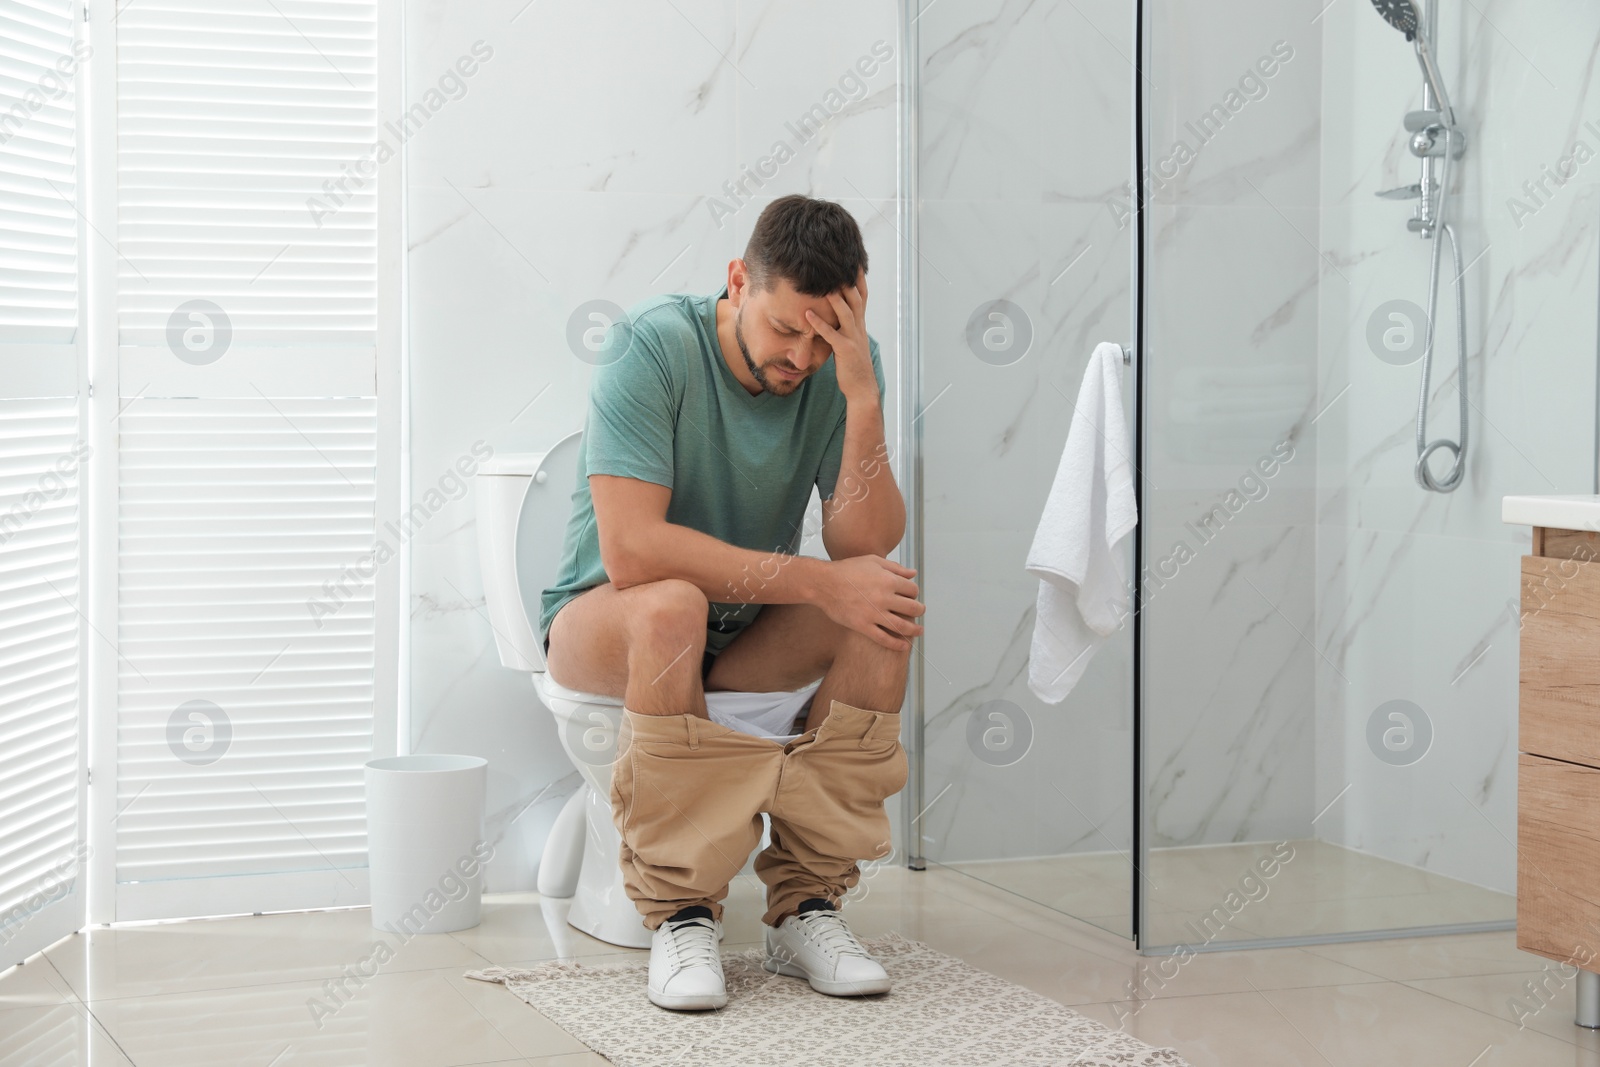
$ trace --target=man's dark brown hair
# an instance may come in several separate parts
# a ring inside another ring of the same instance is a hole
[[[769,289],[777,277],[788,281],[799,293],[817,298],[856,281],[858,269],[866,269],[868,256],[855,218],[838,203],[792,194],[777,199],[760,213],[743,256],[750,273],[753,290]]]

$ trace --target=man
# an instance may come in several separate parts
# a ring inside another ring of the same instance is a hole
[[[595,374],[558,584],[543,592],[540,622],[552,678],[572,688],[623,697],[623,723],[611,794],[626,890],[653,934],[647,997],[662,1008],[709,1009],[727,1004],[718,943],[727,888],[760,840],[763,811],[770,817],[771,841],[754,866],[767,888],[766,966],[834,996],[885,992],[890,978],[848,929],[837,904],[861,877],[857,860],[888,854],[887,800],[907,779],[898,725],[912,639],[923,632],[913,571],[886,559],[904,533],[905,506],[885,459],[883,377],[877,345],[865,330],[867,256],[856,222],[839,204],[787,195],[762,211],[742,258],[729,262],[726,287],[713,296],[674,295],[645,300],[611,331]],[[706,690],[785,695],[821,681],[793,738],[710,720]],[[795,555],[813,485],[823,500],[822,540],[830,560]]]

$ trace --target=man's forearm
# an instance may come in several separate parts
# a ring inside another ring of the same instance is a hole
[[[630,550],[628,572],[625,576],[607,575],[618,589],[673,577],[690,581],[714,603],[814,603],[828,562],[813,557],[740,548],[689,527],[665,522],[652,526],[646,536],[636,538]]]
[[[847,411],[845,440],[834,494],[824,505],[824,542],[831,558],[838,559],[870,554],[887,556],[903,537],[905,518],[904,500],[890,470],[881,410],[876,397],[857,403],[853,401]]]

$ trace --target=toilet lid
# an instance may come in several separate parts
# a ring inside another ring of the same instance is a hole
[[[562,557],[567,526],[578,481],[577,471],[583,432],[577,431],[560,440],[547,451],[529,481],[516,526],[516,566],[517,582],[530,626],[537,635],[543,590],[555,584]],[[545,475],[543,482],[538,477],[539,471]]]

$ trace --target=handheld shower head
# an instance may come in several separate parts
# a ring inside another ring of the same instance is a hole
[[[1453,112],[1442,79],[1435,62],[1427,33],[1422,26],[1421,14],[1414,0],[1372,0],[1374,7],[1385,21],[1404,34],[1407,41],[1413,43],[1426,81],[1436,99],[1438,108],[1448,125],[1454,126]]]
[[[1371,0],[1379,14],[1392,26],[1404,34],[1408,42],[1414,40],[1418,33],[1420,18],[1414,0]]]

